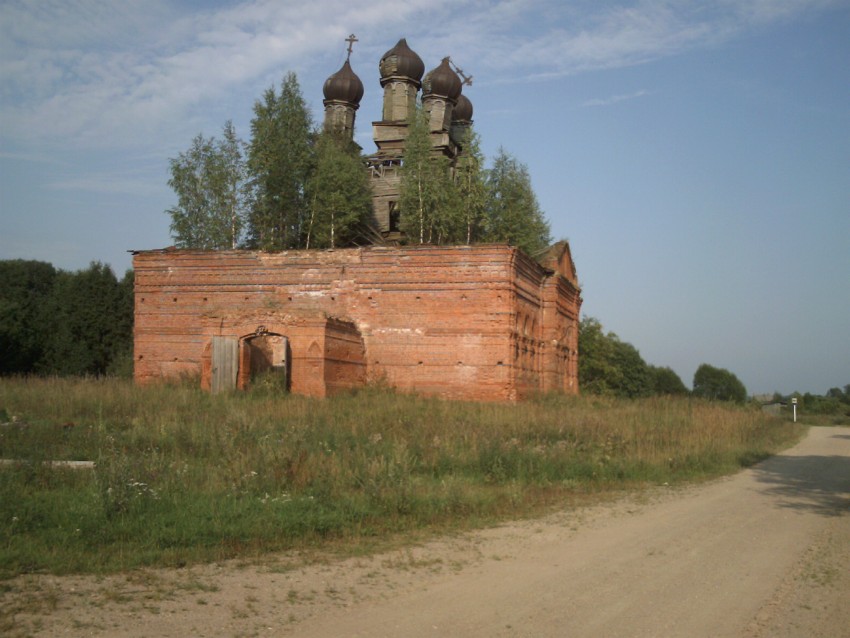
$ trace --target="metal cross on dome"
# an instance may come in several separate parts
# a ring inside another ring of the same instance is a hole
[[[452,57],[447,57],[448,62],[455,71],[462,79],[462,84],[469,86],[473,85],[472,84],[473,76],[469,76],[465,75],[463,71],[451,58]]]
[[[349,59],[353,49],[354,42],[359,42],[358,38],[352,33],[344,40],[348,42],[347,55],[347,59]]]

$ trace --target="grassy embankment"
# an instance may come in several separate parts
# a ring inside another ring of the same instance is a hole
[[[517,405],[457,403],[369,390],[324,401],[261,393],[211,396],[188,386],[135,387],[125,380],[0,380],[0,422],[12,422],[0,427],[0,458],[26,460],[24,464],[0,467],[0,576],[43,570],[59,573],[120,570],[145,565],[180,565],[195,561],[254,555],[275,549],[316,547],[331,543],[357,547],[396,532],[460,528],[544,511],[546,507],[568,503],[575,497],[644,484],[677,483],[722,474],[752,463],[798,439],[801,428],[750,409],[668,397],[633,402],[591,398],[547,397]],[[43,464],[45,460],[95,460],[95,470],[72,470]]]

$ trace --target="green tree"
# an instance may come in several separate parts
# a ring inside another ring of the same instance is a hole
[[[44,305],[52,290],[57,273],[53,266],[47,262],[19,260],[2,260],[0,264],[0,375],[32,373],[36,370],[44,356],[46,334],[43,325],[45,316]]]
[[[464,150],[458,161],[455,173],[459,211],[458,217],[461,221],[460,230],[460,236],[451,238],[454,243],[464,243],[468,245],[478,240],[482,235],[482,228],[487,200],[487,190],[484,173],[484,158],[480,148],[480,136],[470,127],[460,145]]]
[[[613,394],[612,385],[616,385],[620,373],[613,364],[613,341],[605,335],[602,325],[596,318],[584,316],[580,321],[578,342],[579,358],[579,386],[584,393],[591,394]]]
[[[845,385],[844,390],[838,387],[830,388],[827,392],[826,397],[836,400],[843,403],[850,403],[850,385]]]
[[[637,348],[631,344],[620,340],[615,335],[611,335],[615,342],[613,363],[620,372],[620,383],[615,389],[615,394],[622,397],[631,398],[645,397],[652,394],[652,378],[648,366],[641,356]]]
[[[518,247],[531,256],[536,256],[549,245],[551,240],[549,226],[540,208],[533,190],[527,167],[500,147],[492,167],[487,173],[488,198],[487,199],[484,240],[494,242],[505,242]]]
[[[457,204],[457,190],[452,179],[449,158],[433,153],[427,115],[419,104],[409,122],[401,174],[399,204],[401,215],[400,228],[413,243],[445,243],[451,240],[453,228],[456,224]]]
[[[689,391],[677,373],[668,367],[658,367],[649,365],[649,373],[651,381],[652,394],[659,395],[688,395]]]
[[[802,395],[798,393],[793,393],[798,397],[800,409],[810,414],[838,414],[845,410],[842,401],[843,393],[837,388],[831,388],[825,396],[817,395],[808,392]],[[836,389],[841,396],[835,393]]]
[[[306,202],[306,187],[313,160],[313,128],[312,117],[303,98],[295,73],[288,73],[283,80],[279,95],[273,86],[266,90],[261,100],[255,101],[248,158],[248,167],[252,192],[252,203],[248,223],[248,245],[259,249],[272,250],[304,247],[309,217]]]
[[[133,373],[134,330],[134,307],[135,303],[134,284],[134,271],[129,268],[119,282],[116,294],[113,337],[109,361],[106,371],[109,376],[132,377]]]
[[[695,373],[693,381],[693,395],[699,397],[711,400],[733,401],[739,403],[745,403],[747,396],[746,389],[742,382],[732,373],[725,369],[717,368],[705,363],[700,365]]]
[[[106,373],[117,353],[126,349],[132,333],[131,325],[127,313],[132,311],[128,304],[126,285],[124,291],[109,267],[94,261],[87,269],[72,273],[63,271],[58,273],[49,297],[45,302],[45,318],[41,325],[46,338],[45,353],[40,365],[40,373],[64,375],[102,375]]]
[[[171,232],[177,246],[184,248],[214,249],[235,248],[238,244],[247,210],[246,169],[243,157],[243,144],[237,137],[232,122],[228,121],[223,128],[223,139],[217,140],[213,137],[205,138],[200,134],[194,138],[189,150],[170,160],[171,178],[168,183],[178,196],[178,204],[167,211],[171,218]]]
[[[652,391],[652,380],[649,368],[635,347],[628,343],[621,341],[617,335],[612,332],[604,333],[602,325],[597,319],[590,317],[583,317],[579,326],[579,384],[583,392],[590,394],[597,394],[633,398],[650,395]]]
[[[230,248],[237,248],[248,215],[248,179],[245,143],[237,137],[232,121],[228,120],[223,129],[223,139],[219,142],[217,150],[221,164],[219,181],[221,181],[225,190],[220,205],[222,222],[227,221],[230,241]]]
[[[331,132],[322,132],[317,138],[315,167],[308,180],[309,219],[306,225],[305,248],[330,248],[351,245],[369,221],[372,210],[372,197],[367,173],[357,147],[352,142]]]

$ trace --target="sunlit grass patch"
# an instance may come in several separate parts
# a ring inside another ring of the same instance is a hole
[[[139,387],[120,380],[5,379],[0,382],[0,407],[11,421],[0,429],[0,457],[21,462],[0,468],[0,573],[106,571],[149,565],[184,565],[198,561],[257,555],[277,549],[319,547],[330,541],[355,544],[400,532],[468,526],[537,513],[581,494],[646,484],[674,483],[714,476],[754,463],[799,438],[801,428],[748,408],[677,398],[659,398],[636,401],[550,396],[517,405],[451,402],[370,389],[322,400],[266,392],[211,396],[190,385]],[[94,470],[74,470],[44,464],[49,460],[94,460]]]

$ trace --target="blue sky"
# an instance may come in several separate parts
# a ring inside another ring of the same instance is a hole
[[[344,61],[347,34],[359,37],[350,62],[367,88],[357,119],[357,140],[367,151],[373,149],[370,122],[380,118],[379,58],[403,36],[431,70],[447,54],[475,80],[464,92],[475,105],[474,120],[488,158],[501,146],[525,163],[556,238],[569,238],[583,288],[584,312],[637,347],[649,363],[673,367],[689,386],[697,366],[704,362],[734,371],[752,393],[799,390],[819,393],[850,382],[850,2],[846,0],[656,0],[611,2],[584,0],[354,0],[203,2],[59,0],[3,1],[0,7],[0,258],[40,259],[65,269],[85,268],[92,259],[109,263],[119,275],[131,265],[128,250],[170,246],[168,209],[176,200],[167,185],[169,159],[187,148],[195,134],[217,135],[228,118],[247,139],[253,102],[288,71],[296,71],[315,118],[321,119],[321,85]]]

